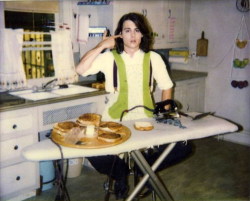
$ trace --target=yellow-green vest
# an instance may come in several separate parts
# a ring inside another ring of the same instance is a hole
[[[110,116],[114,119],[119,119],[123,111],[131,108],[128,108],[128,87],[126,71],[125,64],[120,54],[119,54],[114,50],[112,51],[118,69],[119,83],[120,88],[117,100],[109,109],[108,111]],[[149,108],[154,108],[153,102],[150,89],[149,83],[151,82],[150,69],[150,53],[148,52],[149,53],[145,53],[143,61],[143,104]],[[152,112],[148,111],[149,110],[144,109],[144,111],[148,117],[152,117],[153,116]]]

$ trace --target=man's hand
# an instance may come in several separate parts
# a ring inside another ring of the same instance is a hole
[[[77,66],[76,69],[77,73],[82,74],[88,70],[91,66],[96,57],[103,51],[106,49],[113,49],[115,46],[115,39],[123,36],[120,35],[112,36],[107,37],[107,31],[104,32],[103,40],[94,48],[89,51],[82,57],[80,62]]]
[[[107,36],[107,31],[105,31],[103,36],[103,40],[98,44],[106,49],[113,49],[115,46],[115,39],[117,38],[121,38],[121,35],[109,36]]]

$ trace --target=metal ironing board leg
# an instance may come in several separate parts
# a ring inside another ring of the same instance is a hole
[[[158,181],[158,177],[156,180],[156,176],[151,172],[153,171],[149,171],[148,168],[145,168],[144,161],[141,161],[141,159],[142,155],[141,157],[138,153],[135,153],[138,151],[133,151],[131,154],[136,164],[137,164],[144,174],[147,174],[148,176],[146,182],[149,178],[149,180],[152,186],[156,192],[157,194],[161,199],[161,201],[164,197],[164,194],[161,189],[158,188],[159,184],[160,186],[160,181]],[[145,183],[145,181],[142,185],[141,184],[139,189],[138,187],[138,193],[141,188],[142,188]],[[150,165],[149,168],[150,170]]]
[[[177,143],[170,143],[163,152],[151,167],[150,166],[147,162],[143,156],[140,151],[136,150],[131,152],[131,154],[135,162],[143,172],[144,174],[143,178],[141,180],[137,185],[133,191],[126,200],[127,201],[132,201],[142,188],[148,179],[150,183],[162,201],[165,200],[173,200],[166,188],[162,185],[161,181],[158,178],[154,171],[156,170],[165,158],[169,154],[176,144]]]

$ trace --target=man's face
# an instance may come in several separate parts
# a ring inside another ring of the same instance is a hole
[[[124,22],[123,25],[122,33],[121,34],[123,39],[124,45],[124,49],[125,51],[132,50],[138,50],[140,46],[141,40],[141,39],[143,36],[139,29],[136,26],[133,21],[128,20]]]

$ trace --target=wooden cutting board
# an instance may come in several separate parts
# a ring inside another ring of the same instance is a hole
[[[208,39],[205,38],[205,35],[204,30],[201,35],[201,38],[197,40],[196,56],[207,56],[208,54]]]

